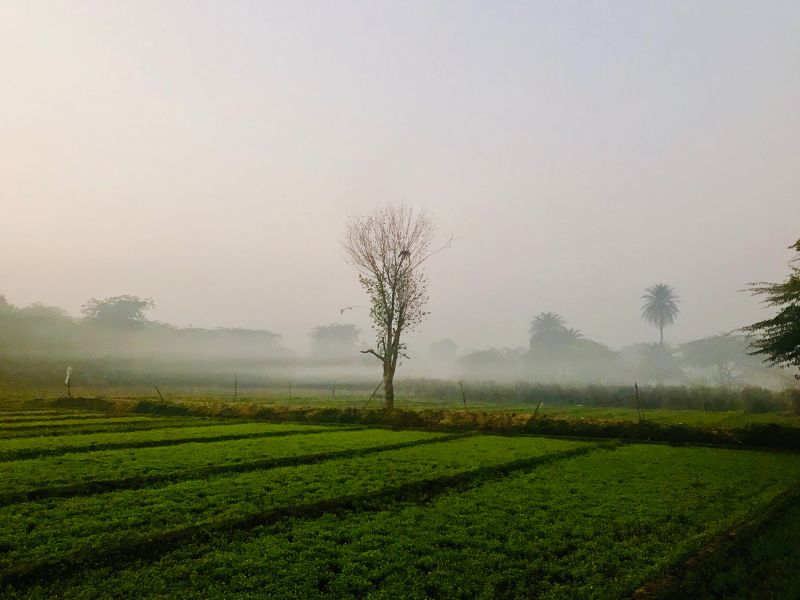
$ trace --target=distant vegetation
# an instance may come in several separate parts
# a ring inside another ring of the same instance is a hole
[[[128,294],[102,299],[91,298],[84,304],[81,318],[73,318],[60,308],[37,304],[16,308],[0,295],[0,385],[9,386],[32,384],[59,385],[67,366],[73,366],[74,385],[141,385],[162,384],[211,386],[232,384],[235,372],[243,386],[263,386],[276,381],[291,393],[292,381],[327,387],[349,383],[374,389],[376,381],[357,326],[347,323],[322,324],[309,331],[310,351],[302,354],[283,347],[280,335],[271,331],[236,328],[181,328],[148,319],[155,301]],[[555,311],[539,312],[528,325],[528,347],[490,348],[461,351],[454,340],[446,337],[432,344],[404,369],[405,379],[431,378],[496,383],[495,398],[509,396],[505,390],[531,384],[554,385],[574,391],[584,385],[626,389],[634,384],[684,389],[717,386],[737,391],[756,386],[773,389],[791,388],[800,357],[800,258],[793,259],[786,282],[753,284],[750,289],[778,314],[738,331],[714,335],[680,344],[667,344],[663,330],[678,318],[677,293],[670,285],[659,283],[645,290],[641,317],[658,328],[659,342],[635,344],[616,350],[589,338]],[[372,305],[373,321],[383,323],[385,315],[393,314],[392,335],[377,328],[376,345],[366,352],[381,358],[383,387],[390,378],[394,395],[394,375],[400,359],[407,354],[404,331],[422,321],[425,293],[422,279],[396,295],[394,307]],[[397,270],[397,286],[411,285],[406,265],[416,265],[429,251],[425,244],[407,256],[402,238],[386,258],[388,268]],[[378,285],[379,279],[365,279],[375,301],[392,296]],[[686,404],[710,406],[703,393],[686,396]],[[749,402],[725,400],[722,405],[744,408]],[[792,247],[800,253],[800,243]]]
[[[75,379],[78,384],[87,382],[89,377],[97,383],[134,378],[147,380],[151,374],[176,373],[192,374],[201,380],[215,373],[232,371],[236,365],[243,367],[286,359],[289,353],[281,344],[281,336],[270,331],[233,328],[180,328],[146,319],[146,314],[154,305],[152,301],[126,295],[99,300],[93,298],[84,306],[82,318],[73,318],[59,308],[36,304],[24,308],[12,306],[0,295],[0,383],[39,383],[61,379],[67,365],[75,366]]]

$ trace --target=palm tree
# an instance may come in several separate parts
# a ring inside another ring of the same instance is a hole
[[[583,334],[579,331],[575,329],[566,327],[564,319],[559,314],[552,312],[547,312],[536,315],[530,325],[529,330],[531,347],[537,344],[543,345],[566,344],[576,341],[583,338]]]
[[[664,341],[664,327],[673,324],[679,310],[677,306],[678,298],[676,290],[667,284],[659,283],[645,290],[646,293],[642,296],[644,303],[642,309],[642,318],[647,322],[659,328],[660,338],[660,344],[663,345]]]

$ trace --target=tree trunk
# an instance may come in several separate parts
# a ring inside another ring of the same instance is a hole
[[[664,344],[664,334],[663,336],[664,331],[664,327],[663,323],[661,324],[659,324],[660,338],[660,345],[663,346]]]
[[[394,398],[393,379],[394,373],[391,368],[384,368],[384,379],[383,383],[385,402],[385,408],[391,411],[394,407]]]

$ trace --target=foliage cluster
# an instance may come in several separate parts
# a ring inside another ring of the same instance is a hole
[[[770,318],[758,322],[744,329],[755,336],[751,343],[753,353],[765,357],[771,364],[800,369],[800,239],[796,244],[791,247],[798,252],[798,256],[791,261],[789,275],[785,281],[780,283],[761,282],[752,284],[749,290],[754,294],[761,297],[766,306],[778,309],[777,314]],[[795,376],[800,380],[800,372]]]

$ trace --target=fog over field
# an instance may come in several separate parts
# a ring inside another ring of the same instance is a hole
[[[655,3],[581,2],[535,3],[429,3],[197,3],[5,2],[0,5],[0,293],[17,308],[36,302],[62,307],[75,317],[88,299],[130,294],[156,300],[147,318],[181,327],[266,329],[279,334],[281,346],[307,354],[312,328],[337,322],[357,325],[363,343],[372,340],[365,296],[340,244],[348,218],[401,200],[430,214],[442,243],[453,236],[452,245],[428,262],[430,315],[408,342],[412,359],[442,337],[454,339],[460,351],[528,346],[528,326],[535,315],[552,310],[589,338],[615,348],[658,340],[658,331],[640,319],[643,290],[661,281],[674,287],[680,297],[678,318],[664,335],[674,345],[736,329],[765,315],[755,298],[739,291],[752,281],[782,279],[800,221],[800,2],[718,2]]]

